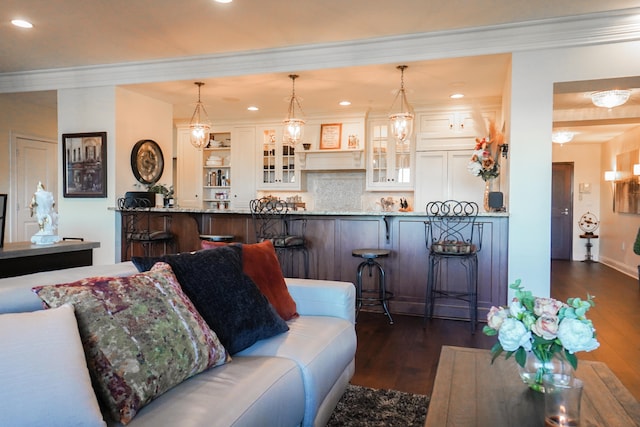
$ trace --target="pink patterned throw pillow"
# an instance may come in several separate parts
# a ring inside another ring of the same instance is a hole
[[[50,307],[57,307],[69,302],[74,305],[80,333],[90,372],[97,386],[97,394],[107,406],[112,417],[126,425],[145,404],[190,377],[211,367],[220,365],[229,360],[226,350],[183,292],[170,266],[164,263],[159,263],[148,272],[125,277],[102,277],[90,278],[67,284],[35,287],[34,291]]]

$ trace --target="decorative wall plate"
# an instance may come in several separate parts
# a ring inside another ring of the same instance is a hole
[[[138,141],[134,146],[131,153],[131,167],[134,175],[139,182],[143,184],[150,185],[156,183],[162,175],[164,167],[164,160],[161,148],[155,141],[147,139]]]

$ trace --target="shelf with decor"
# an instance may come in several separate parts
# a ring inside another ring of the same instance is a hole
[[[202,164],[202,200],[205,208],[211,208],[216,209],[229,208],[230,201],[231,179],[231,133],[212,133],[207,147],[203,149]]]

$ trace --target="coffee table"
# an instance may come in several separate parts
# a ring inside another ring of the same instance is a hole
[[[531,390],[520,380],[517,364],[514,359],[505,360],[501,355],[492,365],[490,352],[485,350],[447,346],[443,346],[426,420],[425,427],[480,427],[484,426],[501,427],[540,427],[544,425],[544,395]],[[581,427],[640,426],[640,404],[604,363],[580,360],[576,374],[584,383],[581,411]]]

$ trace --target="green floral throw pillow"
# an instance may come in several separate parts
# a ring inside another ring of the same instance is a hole
[[[73,303],[90,372],[97,388],[97,393],[106,405],[114,419],[126,425],[143,406],[182,381],[211,367],[223,364],[228,360],[228,355],[215,333],[210,329],[183,292],[170,266],[165,263],[159,263],[148,272],[126,277],[102,277],[90,278],[67,284],[36,287],[32,290],[50,307],[57,307],[67,303]]]

